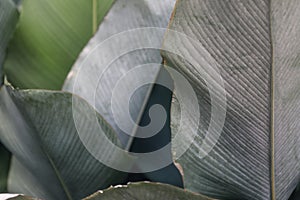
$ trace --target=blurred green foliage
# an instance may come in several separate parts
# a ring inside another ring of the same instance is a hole
[[[113,0],[99,0],[95,1],[91,0],[53,0],[49,1],[31,0],[25,0],[22,2],[20,20],[17,29],[8,49],[8,53],[4,68],[9,81],[16,87],[21,88],[60,89],[67,74],[81,51],[93,34],[93,15],[97,16],[98,24],[103,18],[113,2]],[[94,9],[95,2],[97,2],[97,7]]]

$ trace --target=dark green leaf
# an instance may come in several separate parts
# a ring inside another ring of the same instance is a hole
[[[79,98],[68,93],[37,90],[18,91],[4,85],[0,91],[0,133],[1,139],[15,157],[13,160],[9,178],[9,183],[8,188],[10,192],[24,193],[28,195],[46,199],[77,199],[82,198],[96,191],[118,183],[123,183],[127,174],[119,172],[104,165],[94,158],[86,149],[79,137],[77,127],[74,122],[73,113],[80,113],[80,118],[76,118],[77,122],[87,127],[85,134],[88,135],[95,132],[98,134],[106,134],[114,143],[118,144],[119,142],[114,132],[106,122],[98,115],[95,112],[86,102]],[[118,156],[108,149],[103,149],[105,144],[100,144],[96,147],[101,154],[113,158],[122,162],[122,157],[113,157]],[[101,130],[92,123],[95,116],[102,128]],[[77,102],[76,107],[72,107],[72,100]]]

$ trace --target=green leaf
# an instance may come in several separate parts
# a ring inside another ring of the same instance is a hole
[[[7,59],[5,61],[5,71],[10,82],[15,86],[21,88],[32,88],[55,89],[60,89],[67,74],[80,52],[93,34],[93,12],[96,12],[98,23],[102,20],[105,14],[113,2],[113,0],[97,0],[98,4],[94,5],[92,0],[66,0],[62,1],[58,0],[45,1],[35,0],[23,0],[19,25],[9,47]],[[93,5],[98,7],[95,10]]]
[[[18,12],[16,7],[14,3],[10,0],[2,0],[0,3],[0,53],[0,85],[4,84],[3,83],[3,68],[2,63],[3,65],[6,50],[8,43],[11,38],[12,34],[15,29],[16,24],[18,19]]]
[[[112,187],[103,191],[99,191],[91,196],[86,198],[85,200],[120,200],[118,199],[127,200],[137,199],[150,200],[164,200],[168,199],[177,200],[211,200],[213,199],[197,194],[172,186],[166,184],[152,183],[145,182],[141,182],[137,183],[129,184],[124,186],[120,186]]]
[[[6,48],[14,30],[18,19],[18,12],[16,7],[14,3],[10,0],[4,0],[0,1],[0,56],[0,85],[4,84],[3,83],[3,68],[2,70],[6,49]],[[8,172],[10,164],[10,154],[0,141],[0,192],[5,192],[7,189],[7,180]]]
[[[116,184],[123,183],[126,177],[125,173],[119,172],[106,166],[98,161],[87,151],[80,138],[78,132],[81,126],[86,127],[85,132],[86,138],[91,134],[104,134],[115,144],[119,143],[115,133],[111,128],[86,102],[80,98],[67,93],[51,91],[35,90],[15,90],[7,86],[3,86],[0,91],[0,121],[2,122],[0,128],[0,137],[2,141],[13,154],[15,156],[13,160],[9,178],[9,183],[8,188],[10,192],[24,193],[28,195],[46,199],[80,199],[98,190]],[[123,157],[106,148],[104,140],[99,146],[94,146],[99,153],[122,163]],[[73,116],[73,113],[80,113],[76,127]],[[102,130],[93,124],[95,116]],[[72,101],[77,103],[72,108]],[[88,138],[88,141],[93,141],[93,138]]]
[[[166,28],[174,6],[175,0],[158,1],[154,3],[150,0],[117,0],[111,8],[96,34],[82,52],[69,74],[64,84],[63,89],[65,91],[71,92],[80,96],[86,100],[92,105],[95,99],[95,109],[105,118],[118,134],[124,147],[130,147],[130,140],[127,135],[118,127],[113,117],[111,106],[112,91],[119,79],[135,67],[143,64],[154,63],[161,64],[162,60],[159,49],[135,49],[139,42],[147,40],[147,36],[144,36],[142,29],[140,35],[134,34],[135,37],[133,41],[123,36],[129,36],[124,31],[145,27],[155,27]],[[146,85],[137,90],[131,102],[130,109],[133,121],[138,122],[152,87],[151,85]],[[149,69],[147,73],[140,73],[132,82],[145,79],[147,77],[151,77],[150,79],[155,80],[159,72],[158,68]],[[124,93],[119,94],[116,98],[118,106],[121,106],[124,101],[124,94],[130,92],[124,88]],[[163,30],[160,36],[151,39],[151,43],[161,45],[163,38]],[[96,46],[101,47],[97,51],[97,56],[88,57],[91,52]],[[124,48],[132,50],[118,55]],[[119,113],[123,112],[124,108],[119,108]],[[129,122],[127,118],[123,122]],[[108,39],[113,35],[113,39]],[[133,130],[134,126],[129,128]]]
[[[193,191],[202,193],[213,197],[227,199],[255,199],[259,200],[272,199],[288,199],[300,179],[300,86],[300,26],[299,22],[300,14],[300,2],[296,0],[283,1],[279,0],[229,0],[225,1],[213,0],[179,0],[169,28],[185,34],[195,40],[173,40],[171,33],[166,35],[165,46],[172,45],[173,49],[187,57],[181,58],[171,53],[163,52],[164,56],[169,64],[182,73],[190,82],[198,97],[200,121],[196,136],[188,151],[176,161],[183,166],[185,186]],[[172,121],[174,134],[180,122],[180,109],[173,103]],[[219,113],[225,111],[226,116],[223,129],[221,115],[212,116],[214,108]],[[193,116],[184,120],[189,124],[194,123]],[[212,144],[212,150],[207,152],[205,144]],[[222,94],[224,88],[227,100],[224,105]],[[220,138],[217,128],[222,127]],[[224,85],[217,79],[221,77],[224,81]],[[185,145],[187,141],[182,141],[181,145]],[[202,153],[210,153],[204,157]],[[188,135],[190,130],[184,130]]]
[[[163,62],[160,53],[160,48],[163,40],[164,30],[167,27],[171,13],[175,4],[175,0],[154,1],[150,0],[117,0],[110,10],[98,31],[85,48],[70,72],[62,89],[76,94],[87,100],[92,106],[95,100],[95,109],[105,118],[118,134],[124,148],[133,152],[146,153],[145,150],[153,151],[166,144],[169,143],[170,136],[168,123],[165,123],[161,131],[149,140],[144,138],[139,140],[133,139],[128,134],[134,135],[139,133],[135,126],[131,124],[130,118],[137,124],[147,118],[149,107],[156,103],[169,105],[169,90],[162,87],[156,87],[151,84],[144,85],[133,91],[129,88],[136,82],[148,79],[155,81],[161,73],[159,65]],[[139,179],[167,183],[182,187],[182,178],[176,167],[171,164],[160,170],[150,173],[145,174]],[[121,117],[122,123],[126,124],[129,130],[128,132],[121,130],[115,119],[116,116],[121,116],[129,106],[130,117]],[[131,74],[131,78],[121,84],[123,88],[121,92],[115,93],[117,96],[112,97],[113,90],[118,88],[117,84],[120,79]],[[137,72],[133,77],[131,72],[138,67],[146,64],[152,64],[146,68],[147,70]],[[112,98],[116,99],[115,104],[118,108],[117,114],[112,114]],[[158,90],[164,93],[151,100],[151,92]],[[132,94],[129,104],[126,104],[126,94]],[[146,46],[156,46],[156,49],[150,49]],[[153,27],[153,29],[140,29],[144,27]],[[166,159],[171,160],[171,152]],[[165,77],[160,81],[165,82]],[[153,31],[152,37],[148,37]],[[160,28],[158,31],[155,27]]]

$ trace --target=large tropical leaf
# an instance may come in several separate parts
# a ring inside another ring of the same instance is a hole
[[[149,38],[149,36],[144,33],[149,30],[133,32],[132,29],[140,29],[144,27],[155,27],[166,28],[176,0],[157,1],[155,3],[150,0],[117,0],[112,7],[103,22],[99,27],[98,31],[83,51],[70,72],[63,86],[63,90],[77,94],[88,101],[109,122],[119,135],[124,146],[128,146],[128,135],[123,132],[118,126],[114,118],[111,108],[111,102],[113,90],[116,85],[117,81],[136,67],[140,65],[152,63],[161,64],[162,60],[159,49],[137,49],[141,43],[151,43],[155,46],[160,47],[163,39],[163,31],[156,37]],[[131,118],[137,123],[152,86],[147,85],[138,89],[130,104]],[[148,68],[148,73],[140,73],[133,78],[136,79],[129,83],[122,83],[128,88],[124,88],[123,92],[118,94],[116,98],[120,113],[124,112],[124,95],[134,91],[128,91],[130,84],[138,80],[150,79],[155,80],[159,71],[158,67]],[[131,125],[130,121],[127,118],[122,120]],[[133,132],[134,127],[129,127],[130,131]],[[134,35],[131,39],[129,35]],[[154,35],[158,34],[153,31]]]
[[[186,191],[182,189],[172,186],[164,184],[154,183],[141,182],[139,183],[129,184],[124,186],[120,186],[112,187],[103,191],[99,191],[96,193],[85,199],[86,200],[130,200],[134,199],[153,200],[164,200],[168,199],[177,200],[208,200],[212,199],[201,195]]]
[[[149,139],[142,138],[132,140],[127,134],[135,135],[138,131],[135,126],[131,124],[130,118],[137,124],[145,126],[149,123],[148,116],[149,108],[158,103],[162,105],[168,113],[171,98],[171,94],[169,90],[161,86],[152,86],[152,84],[143,85],[134,92],[130,89],[133,84],[145,80],[151,80],[154,82],[159,76],[162,82],[170,79],[160,71],[159,66],[162,62],[160,51],[165,30],[160,28],[166,28],[168,24],[175,2],[174,0],[160,1],[155,2],[148,0],[117,0],[100,26],[98,31],[83,51],[66,79],[63,90],[77,94],[87,100],[112,126],[119,136],[124,148],[139,153],[145,153],[154,151],[164,146],[170,142],[169,120],[169,116],[167,116],[166,122],[160,132]],[[170,165],[158,171],[144,175],[131,174],[130,179],[134,181],[141,180],[148,180],[167,183],[183,187],[181,175],[173,164]],[[132,77],[122,82],[122,90],[114,98],[115,105],[118,107],[118,113],[114,115],[112,112],[112,95],[116,85],[124,76]],[[128,132],[121,130],[114,117],[119,116],[125,112],[129,106],[131,116],[121,118],[121,121],[128,126]],[[136,71],[133,77],[131,71],[144,64],[150,64],[145,66],[147,69]],[[129,104],[126,104],[126,98],[127,94],[132,94]],[[171,153],[167,156],[166,160],[171,160]],[[141,29],[147,27],[147,29]]]
[[[66,0],[62,1],[58,0],[45,1],[35,0],[24,0],[22,3],[22,10],[19,24],[13,39],[10,44],[7,58],[5,62],[5,71],[10,82],[15,86],[22,88],[35,88],[60,89],[67,74],[80,52],[92,35],[94,27],[103,17],[112,4],[113,0]]]
[[[94,192],[99,189],[102,189],[114,184],[123,183],[126,177],[125,173],[119,172],[104,165],[94,158],[87,150],[80,139],[78,133],[83,127],[88,141],[93,141],[93,137],[88,136],[91,134],[105,134],[113,142],[117,144],[119,143],[115,133],[107,123],[83,100],[68,93],[48,91],[32,90],[18,91],[6,86],[2,86],[0,93],[0,137],[2,141],[15,157],[13,160],[10,175],[8,188],[10,192],[15,192],[24,193],[28,195],[46,199],[77,199],[82,198]],[[94,146],[99,153],[118,162],[122,163],[122,157],[106,148],[104,139],[98,146]],[[95,118],[98,120],[101,130],[92,123]],[[81,114],[77,118],[77,127],[73,118],[74,113]],[[72,100],[77,102],[75,107],[72,107]]]
[[[166,35],[165,46],[172,46],[175,52],[179,52],[184,58],[165,52],[163,54],[169,64],[179,71],[189,80],[197,95],[200,108],[200,122],[197,134],[189,149],[178,161],[183,167],[185,184],[186,188],[211,196],[224,199],[288,199],[299,181],[300,175],[300,125],[299,121],[300,111],[300,26],[299,22],[300,14],[300,2],[296,0],[283,1],[279,0],[179,0],[176,7],[175,14],[170,24],[170,28],[187,35],[193,39],[173,37],[171,32]],[[179,104],[173,104],[172,120],[174,134],[179,125],[180,113]],[[218,129],[223,126],[222,115],[213,115],[213,112],[222,113],[226,111],[225,123],[219,138]],[[225,91],[227,102],[222,101],[222,91]],[[185,119],[191,124],[196,120],[192,117]],[[182,141],[181,145],[185,145],[186,141]],[[187,135],[190,130],[185,130]],[[207,145],[213,147],[207,149]]]
[[[14,3],[10,0],[2,0],[4,1],[0,1],[0,85],[4,84],[3,83],[3,72],[2,68],[6,50],[8,43],[11,38],[17,22],[18,16],[18,12],[16,7]],[[8,150],[3,146],[1,142],[0,143],[0,192],[6,191],[7,181],[8,172],[10,164],[10,154]]]

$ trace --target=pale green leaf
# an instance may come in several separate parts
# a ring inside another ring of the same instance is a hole
[[[300,22],[300,2],[296,0],[283,1],[279,0],[179,0],[171,23],[170,28],[190,36],[192,40],[176,41],[167,34],[165,45],[172,45],[175,49],[187,57],[182,59],[173,54],[163,53],[168,63],[183,74],[190,82],[198,96],[199,110],[201,114],[198,134],[187,152],[177,160],[183,167],[185,184],[186,188],[214,197],[226,199],[255,199],[259,200],[274,199],[288,199],[300,179],[300,125],[299,121],[300,111]],[[212,96],[218,102],[222,102],[221,91],[225,88],[226,100],[225,104],[217,104],[217,111],[226,110],[225,124],[216,144],[206,157],[200,158],[209,125],[213,124],[210,138],[219,137],[215,127],[222,126],[218,115],[211,119],[212,111]],[[172,112],[173,134],[179,125],[180,109],[174,103]],[[210,76],[216,68],[224,82],[224,86],[218,82],[217,76]],[[187,58],[191,59],[199,65],[192,65]],[[214,85],[212,89],[208,91],[208,85]],[[192,119],[184,119],[193,124]]]
[[[98,23],[102,19],[113,2],[113,0],[97,0],[97,8],[93,10],[93,0],[53,0],[49,1],[33,0],[23,0],[19,24],[8,50],[8,54],[4,67],[9,81],[15,86],[21,88],[32,88],[55,89],[60,89],[67,74],[82,49],[93,34],[93,12],[96,12]]]

